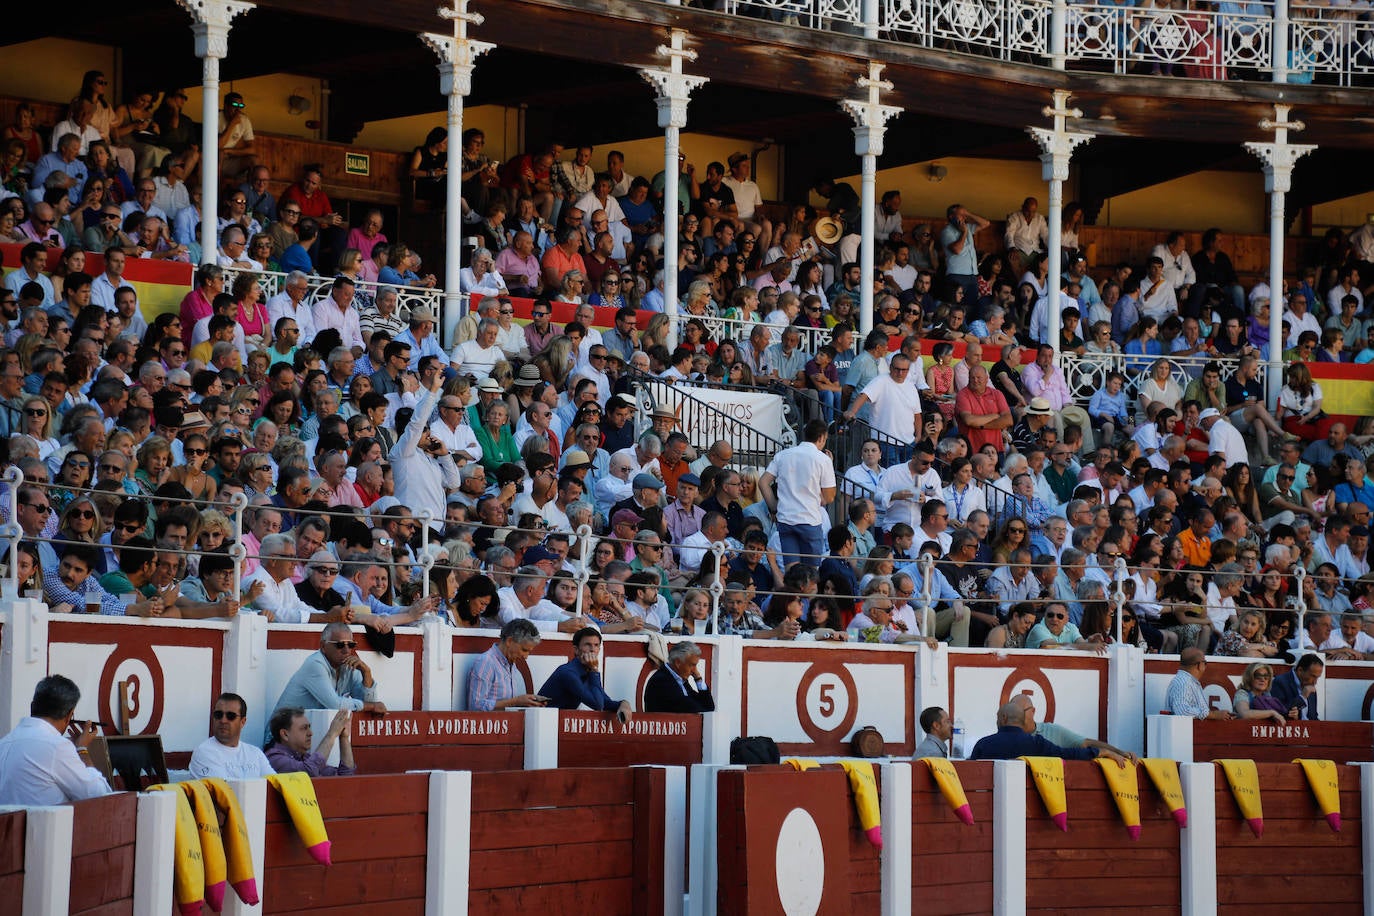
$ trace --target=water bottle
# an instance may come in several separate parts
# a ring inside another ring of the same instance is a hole
[[[962,718],[956,718],[953,725],[952,734],[952,750],[951,757],[954,759],[961,759],[965,758],[965,726]]]

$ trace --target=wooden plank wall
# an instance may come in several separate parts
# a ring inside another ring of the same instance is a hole
[[[73,803],[73,838],[69,912],[75,916],[126,916],[133,913],[134,866],[137,813],[137,794],[120,793],[109,796]]]
[[[652,722],[666,734],[645,734],[625,733],[614,714],[581,710],[560,712],[558,761],[562,767],[619,767],[645,764],[690,766],[702,762],[702,716],[694,714],[637,713],[630,726]]]
[[[1240,814],[1222,769],[1215,768],[1218,913],[1224,916],[1284,916],[1313,905],[1325,916],[1363,913],[1360,779],[1357,767],[1339,766],[1342,832],[1333,833],[1319,810],[1300,767],[1290,763],[1260,763],[1258,769],[1264,824],[1263,837],[1256,839]]]
[[[1207,721],[1194,722],[1194,761],[1204,762],[1220,759],[1250,759],[1260,762],[1286,764],[1298,757],[1335,760],[1339,764],[1369,760],[1374,741],[1374,725],[1369,722],[1295,722],[1281,727],[1286,733],[1280,737],[1272,737],[1273,722],[1252,720],[1230,721]]]
[[[471,914],[550,913],[618,913],[653,914],[662,912],[663,801],[666,783],[662,770],[561,769],[553,770],[473,774],[469,909]]]
[[[362,212],[350,213],[340,207],[343,201],[396,206],[402,202],[403,172],[409,161],[409,154],[258,132],[255,136],[255,146],[259,163],[271,171],[273,192],[278,195],[289,185],[300,178],[302,167],[308,163],[318,163],[322,168],[323,187],[338,211],[346,216],[351,225],[360,221]],[[370,175],[364,176],[347,174],[345,170],[345,152],[367,153],[370,157]]]
[[[1158,914],[1177,913],[1181,897],[1180,829],[1145,773],[1138,769],[1142,832],[1138,841],[1131,840],[1096,762],[1066,761],[1064,765],[1067,790],[1068,832],[1063,832],[1051,820],[1028,773],[1027,779],[1026,826],[1027,856],[1026,913],[1077,912]]]
[[[0,814],[0,900],[15,902],[23,900],[25,839],[26,835],[26,813],[22,811]]]
[[[849,826],[848,835],[849,887],[853,915],[870,914],[876,916],[882,912],[881,887],[881,851],[870,842],[863,830],[854,802],[854,794],[846,776],[846,795]],[[881,793],[882,771],[875,760],[873,767],[876,785]]]
[[[315,779],[313,784],[332,844],[332,867],[317,864],[302,845],[279,793],[269,787],[266,814],[264,897],[264,913],[364,916],[422,916],[425,908],[429,778],[428,774]]]
[[[913,761],[912,854],[912,912],[918,914],[985,914],[994,911],[993,884],[989,878],[993,873],[993,764],[989,762],[957,762],[956,767],[975,820],[972,826],[963,824],[949,807],[925,764]]]
[[[356,719],[353,725],[354,735],[352,743],[356,763],[360,773],[370,774],[407,772],[421,766],[427,769],[489,771],[522,769],[524,763],[525,718],[518,713],[472,713],[467,715],[506,720],[508,731],[504,734],[479,735],[419,737],[409,742],[357,736],[359,729]],[[449,715],[444,713],[428,714],[435,719]],[[424,717],[425,713],[412,713],[407,716]]]

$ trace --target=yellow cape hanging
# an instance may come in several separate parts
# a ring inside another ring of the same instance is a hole
[[[1053,822],[1062,830],[1068,832],[1065,780],[1062,759],[1057,757],[1046,757],[1024,756],[1018,759],[1025,761],[1032,774],[1037,790]]]
[[[189,801],[196,823],[201,845],[205,884],[205,903],[215,912],[221,912],[226,889],[227,871],[225,854],[219,826],[218,812],[206,787],[197,779],[179,784]]]
[[[920,760],[926,764],[943,796],[957,817],[967,825],[974,825],[974,816],[956,769],[948,759],[937,757],[925,757]]]
[[[224,780],[217,778],[206,778],[201,780],[210,794],[216,806],[226,817],[221,833],[226,860],[228,881],[240,899],[247,905],[256,905],[260,902],[252,858],[252,853],[245,820],[236,796]]]
[[[301,772],[271,775],[265,778],[281,794],[296,830],[311,856],[318,862],[327,866],[331,865],[330,850],[331,845],[311,780],[308,774]]]
[[[1095,759],[1104,776],[1109,790],[1112,794],[1117,808],[1130,837],[1133,841],[1138,840],[1141,830],[1138,775],[1135,764],[1127,760],[1123,766],[1110,759],[1099,757]]]
[[[173,794],[176,800],[176,811],[174,853],[174,887],[176,904],[183,916],[199,916],[204,902],[205,877],[200,840],[195,817],[185,793],[176,785],[164,784],[149,787],[149,791],[164,791]]]
[[[1263,817],[1260,791],[1256,763],[1252,760],[1223,759],[1212,761],[1223,769],[1235,800],[1241,813],[1256,838],[1261,837],[1263,832]]]
[[[1168,807],[1179,828],[1187,828],[1187,811],[1181,785],[1177,761],[1164,758],[1147,758],[1139,761]]]
[[[867,761],[841,760],[839,764],[845,771],[849,779],[860,824],[870,842],[877,848],[882,849],[880,805],[872,764]],[[813,759],[801,758],[787,758],[781,762],[801,772],[819,768],[820,764]]]
[[[1300,758],[1293,761],[1301,766],[1317,803],[1332,830],[1340,833],[1342,823],[1340,807],[1339,784],[1336,766],[1334,761]]]

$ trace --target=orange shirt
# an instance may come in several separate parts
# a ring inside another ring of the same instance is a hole
[[[671,466],[660,456],[659,465],[662,478],[666,491],[670,497],[677,498],[677,484],[680,477],[689,472],[689,463],[684,459],[679,459],[675,465]]]
[[[1190,528],[1186,528],[1179,534],[1177,539],[1184,552],[1187,565],[1206,568],[1210,563],[1211,557],[1211,545],[1210,538],[1206,536],[1199,538],[1195,536]]]
[[[544,269],[555,271],[560,280],[570,270],[575,269],[583,273],[584,279],[587,275],[585,263],[579,253],[574,252],[569,258],[560,246],[555,245],[544,255],[541,265]]]

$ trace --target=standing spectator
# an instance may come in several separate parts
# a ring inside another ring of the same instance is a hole
[[[779,539],[788,564],[798,561],[817,568],[826,549],[824,530],[826,519],[824,507],[833,501],[836,491],[833,462],[824,450],[828,435],[828,425],[822,420],[812,420],[805,425],[802,444],[778,453],[770,463],[757,484],[769,509],[776,513]]]
[[[1000,455],[1006,448],[1002,431],[1012,426],[1012,416],[1005,397],[997,390],[989,386],[989,376],[986,368],[978,365],[969,372],[969,385],[956,396],[956,412],[961,426],[966,429],[971,447],[975,452],[990,444]]]

